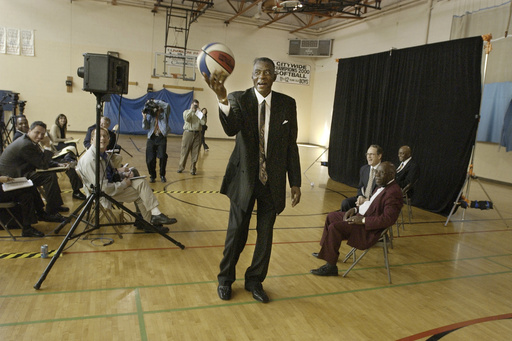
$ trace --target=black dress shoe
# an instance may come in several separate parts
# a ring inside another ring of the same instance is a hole
[[[177,170],[177,173],[182,173],[184,171],[182,170]]]
[[[312,255],[313,256],[316,258],[318,258],[318,254],[320,253],[316,252],[313,252]]]
[[[327,263],[326,264],[317,269],[314,269],[310,271],[313,275],[322,276],[338,276],[338,269],[336,265],[331,265]]]
[[[245,289],[248,291],[252,292],[252,295],[255,300],[263,303],[267,303],[271,301],[270,300],[268,296],[264,290],[261,284],[256,284],[252,289],[247,287]]]
[[[44,233],[41,232],[34,228],[30,226],[26,226],[28,227],[24,227],[22,231],[22,236],[25,237],[44,237]]]
[[[155,178],[154,177],[150,177],[150,181],[148,182],[152,183],[155,183]]]
[[[152,215],[151,220],[151,224],[156,225],[174,224],[178,221],[174,218],[169,218],[162,213],[158,215]]]
[[[48,214],[48,213],[44,211],[45,212],[39,213],[37,214],[38,220],[42,221],[51,222],[64,222],[66,219],[67,218],[58,213],[52,214]]]
[[[78,190],[73,192],[72,197],[79,200],[85,200],[86,198],[86,197],[83,193]]]
[[[57,212],[69,212],[70,209],[67,207],[63,206],[59,206],[57,209]]]
[[[190,175],[191,174],[192,175],[196,175],[196,171],[191,171]]]
[[[218,285],[217,291],[218,295],[221,300],[231,300],[232,290],[231,286]]]
[[[169,232],[169,228],[161,226],[155,226],[155,229],[153,229],[149,227],[143,227],[145,233],[159,233],[157,232],[163,233],[167,233]]]
[[[165,176],[161,176],[161,182],[165,183],[167,181]]]

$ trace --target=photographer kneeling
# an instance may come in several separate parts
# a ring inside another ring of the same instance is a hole
[[[158,210],[159,204],[147,182],[144,178],[132,179],[133,175],[131,171],[127,168],[119,169],[114,169],[108,160],[108,156],[106,152],[106,148],[109,142],[109,135],[108,130],[100,127],[100,183],[101,191],[110,196],[117,201],[122,202],[134,202],[139,210],[144,220],[156,226],[159,231],[163,233],[169,232],[168,228],[160,225],[169,224],[173,224],[178,221],[174,218],[169,218]],[[81,176],[84,184],[84,188],[87,192],[95,183],[96,149],[94,148],[96,131],[92,132],[91,146],[79,160],[76,169]],[[100,200],[105,207],[108,203],[103,196]],[[145,232],[155,232],[151,229],[144,228]]]
[[[155,183],[156,173],[156,158],[159,158],[160,170],[160,178],[162,182],[166,182],[166,165],[168,157],[166,152],[167,148],[167,135],[170,131],[168,123],[170,112],[170,105],[164,101],[151,99],[146,102],[142,112],[143,119],[142,124],[142,128],[148,131],[147,138],[148,136],[146,151],[146,161],[151,183]]]

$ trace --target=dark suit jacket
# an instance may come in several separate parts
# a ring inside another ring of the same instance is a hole
[[[92,131],[96,129],[96,124],[92,125],[93,126],[88,127],[86,135],[83,142],[85,148],[87,149],[91,146]],[[116,145],[116,134],[108,129],[109,133],[109,136],[110,140],[108,145],[106,150],[110,150],[115,149]]]
[[[228,163],[221,188],[221,193],[225,194],[242,209],[246,210],[254,190],[255,182],[258,178],[259,162],[258,107],[257,98],[252,87],[245,91],[240,91],[229,94],[228,98],[231,107],[230,112],[227,116],[219,109],[220,120],[227,136],[236,136],[236,143]],[[285,209],[286,195],[286,175],[288,174],[289,186],[301,187],[301,175],[297,142],[297,123],[296,104],[294,99],[286,95],[276,92],[272,92],[271,111],[269,125],[266,166],[268,177],[268,183],[273,199],[277,213],[281,212]]]
[[[411,159],[401,171],[396,173],[395,179],[401,188],[403,188],[409,184],[409,183],[414,184],[420,176],[420,169],[414,161],[414,159]],[[411,188],[408,193],[409,196],[412,196],[413,192],[413,188]]]
[[[16,131],[13,137],[13,141],[17,140],[19,137],[23,136],[24,133],[22,131],[16,130]]]
[[[367,164],[363,165],[360,169],[360,180],[359,180],[357,196],[363,196],[369,181],[369,178],[371,166]],[[372,188],[372,193],[377,188],[377,184],[374,180]]]
[[[368,248],[375,244],[379,240],[382,230],[394,224],[398,218],[401,209],[403,205],[403,201],[402,192],[400,187],[394,180],[394,182],[384,188],[384,189],[372,203],[364,215],[365,219],[365,225],[358,229],[353,230],[347,242],[348,245],[363,250]]]
[[[33,143],[26,134],[9,144],[0,157],[0,174],[15,177],[29,177],[34,173],[35,169],[47,169],[51,160],[54,152],[47,150],[43,152],[39,145]]]

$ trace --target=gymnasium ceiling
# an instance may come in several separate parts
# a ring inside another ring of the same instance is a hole
[[[276,0],[91,0],[114,6],[122,7],[126,6],[144,8],[151,12],[165,13],[169,11],[171,17],[183,13],[187,14],[192,23],[202,17],[221,21],[227,25],[235,22],[253,26],[258,29],[266,27],[268,28],[288,31],[290,34],[301,33],[309,35],[318,35],[341,29],[347,25],[379,15],[384,15],[401,9],[405,7],[425,4],[426,1],[410,0],[290,0],[286,1]]]

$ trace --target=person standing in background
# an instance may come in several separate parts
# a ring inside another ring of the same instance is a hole
[[[208,111],[206,108],[202,108],[201,111],[202,112],[204,116],[203,117],[204,123],[202,126],[201,141],[204,151],[209,151],[209,146],[206,144],[205,139],[205,133],[208,127],[207,124],[207,115]]]
[[[166,166],[168,157],[167,152],[167,135],[170,131],[168,120],[170,113],[170,108],[169,104],[161,100],[150,99],[146,103],[142,113],[143,119],[142,128],[148,131],[147,137],[148,137],[146,149],[146,160],[148,171],[150,175],[150,183],[154,183],[156,176],[156,158],[159,158],[160,172],[159,171],[161,182],[166,182]]]
[[[203,112],[198,111],[199,105],[199,101],[195,98],[192,102],[190,109],[184,111],[183,115],[184,121],[180,160],[179,162],[178,173],[182,173],[186,165],[188,155],[191,154],[191,160],[190,175],[196,175],[197,169],[196,164],[197,164],[199,152],[201,144],[201,136],[202,126],[205,124]]]

